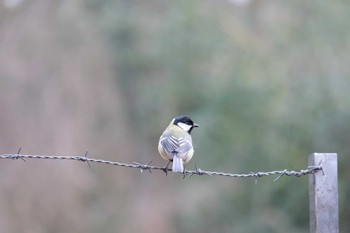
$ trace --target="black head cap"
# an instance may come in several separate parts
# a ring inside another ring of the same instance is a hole
[[[191,126],[189,130],[188,129],[188,133],[192,133],[191,132],[194,127],[199,127],[199,125],[195,124],[192,120],[192,119],[186,116],[179,116],[174,118],[174,124],[177,125],[179,124],[177,123],[183,123],[189,126]]]

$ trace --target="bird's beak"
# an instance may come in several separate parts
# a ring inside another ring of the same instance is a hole
[[[197,124],[193,124],[193,127],[199,127],[199,125]]]

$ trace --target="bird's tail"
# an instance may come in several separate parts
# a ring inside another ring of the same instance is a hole
[[[176,154],[173,158],[172,171],[175,172],[183,173],[184,169],[183,161],[180,157],[179,158]]]

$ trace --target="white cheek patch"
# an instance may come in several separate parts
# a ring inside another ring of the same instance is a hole
[[[178,125],[179,127],[188,132],[190,130],[192,126],[186,124],[181,122],[179,122]]]

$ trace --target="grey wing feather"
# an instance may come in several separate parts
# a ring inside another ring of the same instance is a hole
[[[172,136],[168,137],[164,137],[160,142],[165,151],[168,155],[172,157],[175,155],[179,156],[181,158],[187,154],[191,149],[192,147],[190,143],[182,138],[176,138]]]

